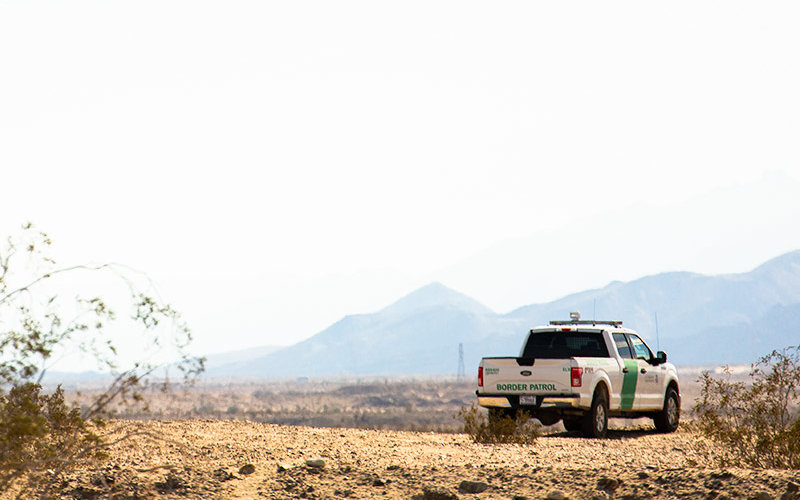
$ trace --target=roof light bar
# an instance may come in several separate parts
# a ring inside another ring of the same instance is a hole
[[[594,325],[603,324],[616,326],[620,326],[624,323],[621,321],[595,320],[579,320],[559,321],[553,320],[548,323],[553,326],[566,325]]]

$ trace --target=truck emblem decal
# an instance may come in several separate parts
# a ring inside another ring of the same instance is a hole
[[[524,370],[519,373],[523,376],[528,376],[532,375],[532,372],[528,370]]]

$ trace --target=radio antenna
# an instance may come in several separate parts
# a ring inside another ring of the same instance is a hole
[[[592,319],[595,320],[596,320],[596,298],[594,298],[593,301],[593,314]]]
[[[655,322],[657,341],[657,350],[660,350],[659,333],[658,325],[658,321],[657,312],[654,313],[655,317]]]

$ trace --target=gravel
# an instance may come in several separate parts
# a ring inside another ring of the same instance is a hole
[[[665,435],[638,428],[611,431],[607,440],[593,440],[566,434],[542,436],[533,445],[495,444],[476,444],[466,435],[373,430],[308,428],[236,421],[166,421],[140,423],[144,430],[165,439],[157,441],[137,436],[112,447],[110,463],[104,466],[104,481],[97,481],[98,469],[78,471],[64,481],[64,493],[77,497],[99,493],[106,497],[132,495],[166,498],[375,498],[401,498],[444,499],[461,498],[491,499],[598,498],[736,498],[757,495],[762,498],[796,497],[800,472],[718,467],[719,450],[695,433],[685,430]],[[238,478],[227,471],[240,471]]]

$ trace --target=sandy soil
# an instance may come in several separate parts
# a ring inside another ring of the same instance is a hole
[[[692,432],[684,430],[666,436],[642,429],[611,430],[608,440],[592,440],[561,432],[539,438],[533,446],[475,444],[467,435],[349,429],[298,427],[240,421],[150,421],[135,425],[164,438],[158,443],[146,437],[135,437],[116,446],[111,460],[98,471],[77,471],[61,486],[65,498],[226,498],[249,499],[272,498],[478,498],[482,499],[597,498],[758,498],[796,498],[792,492],[800,480],[800,471],[719,469],[715,459],[718,450]]]

